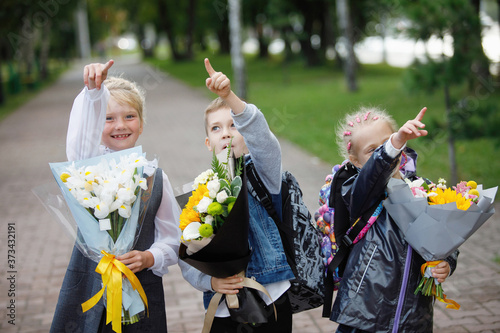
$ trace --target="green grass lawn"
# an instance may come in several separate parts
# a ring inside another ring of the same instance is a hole
[[[342,72],[333,65],[324,66],[319,68],[305,68],[302,63],[296,62],[286,65],[270,61],[261,61],[254,59],[247,59],[248,86],[247,101],[258,105],[264,113],[273,131],[280,137],[290,140],[316,156],[333,165],[342,161],[337,152],[334,133],[336,125],[345,113],[354,111],[361,106],[376,106],[387,110],[400,125],[416,116],[422,107],[426,106],[428,111],[424,120],[429,124],[428,128],[431,132],[436,129],[434,124],[444,122],[445,116],[444,99],[441,93],[429,95],[408,91],[403,84],[403,76],[404,70],[383,65],[363,65],[358,74],[359,92],[348,93]],[[474,180],[488,187],[500,185],[500,160],[494,157],[500,153],[498,145],[500,134],[495,138],[482,138],[456,141],[456,150],[459,178],[463,180]],[[435,181],[440,177],[450,179],[447,141],[444,136],[414,140],[409,144],[419,152],[419,173]],[[206,90],[208,96],[215,96],[203,87],[207,76],[203,62],[203,56],[199,56],[196,61],[175,63],[170,60],[150,60],[152,64],[194,87]],[[209,56],[215,70],[224,72],[232,79],[232,72],[229,56]],[[500,104],[500,91],[496,90],[478,99],[480,103]],[[460,87],[453,90],[451,94],[467,96],[466,90]]]

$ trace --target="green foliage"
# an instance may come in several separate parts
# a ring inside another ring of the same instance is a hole
[[[475,11],[469,0],[447,0],[442,1],[424,0],[416,2],[412,1],[402,2],[402,12],[412,21],[411,26],[408,30],[408,34],[413,38],[427,41],[434,36],[441,38],[449,34],[453,39],[453,55],[449,57],[444,55],[437,60],[426,57],[425,63],[417,62],[412,66],[407,74],[406,82],[413,89],[421,89],[427,91],[433,91],[442,87],[462,83],[465,79],[477,80],[477,74],[472,71],[473,63],[482,67],[488,66],[488,61],[483,52],[481,44],[481,30],[479,16]]]
[[[213,155],[211,165],[212,170],[217,174],[219,179],[228,179],[227,170],[223,163],[219,161],[215,153],[215,150],[213,150]]]

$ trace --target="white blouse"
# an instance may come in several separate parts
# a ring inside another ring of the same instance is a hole
[[[113,152],[109,149],[100,144],[106,118],[107,105],[110,95],[109,90],[103,85],[102,90],[95,89],[89,90],[86,86],[75,99],[71,111],[67,135],[66,153],[69,161],[85,159]],[[162,200],[155,218],[155,235],[154,242],[147,251],[152,252],[154,259],[154,265],[150,268],[156,276],[161,276],[168,273],[168,266],[178,263],[178,255],[181,233],[179,226],[180,209],[175,198],[172,187],[166,174],[162,171],[163,181],[163,191]]]

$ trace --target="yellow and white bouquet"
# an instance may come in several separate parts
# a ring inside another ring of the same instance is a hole
[[[156,164],[147,161],[141,146],[80,161],[53,163],[48,163],[60,190],[59,194],[53,194],[45,190],[34,191],[50,213],[57,218],[75,239],[75,245],[84,256],[98,263],[96,270],[102,277],[102,289],[88,301],[82,304],[83,313],[89,310],[104,296],[107,309],[107,323],[112,322],[112,329],[116,332],[121,332],[121,325],[135,323],[144,315],[147,309],[147,299],[141,284],[133,272],[114,257],[130,252],[139,237],[145,211],[148,205],[156,172]],[[68,207],[71,214],[66,213]]]
[[[197,252],[209,243],[215,234],[222,225],[232,209],[242,187],[242,165],[240,160],[235,164],[234,173],[229,170],[233,170],[233,158],[227,157],[228,162],[221,162],[214,153],[212,164],[212,168],[205,171],[196,177],[192,186],[193,190],[186,205],[184,207],[180,216],[180,228],[182,231],[182,243],[187,246],[187,254],[191,255]],[[222,154],[230,154],[229,151]]]

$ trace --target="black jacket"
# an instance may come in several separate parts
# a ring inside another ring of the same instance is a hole
[[[432,332],[433,324],[433,297],[413,294],[421,278],[420,267],[426,261],[409,246],[395,223],[384,209],[364,238],[355,244],[349,256],[330,319],[336,322],[370,332]],[[359,173],[347,180],[342,187],[342,195],[352,217],[360,215],[383,198],[387,184],[399,162],[399,155],[394,159],[388,156],[383,145],[375,151]],[[445,260],[450,264],[452,273],[456,267],[457,251]],[[416,161],[416,154],[407,147],[407,152]],[[406,174],[405,177],[414,177],[414,174]]]

